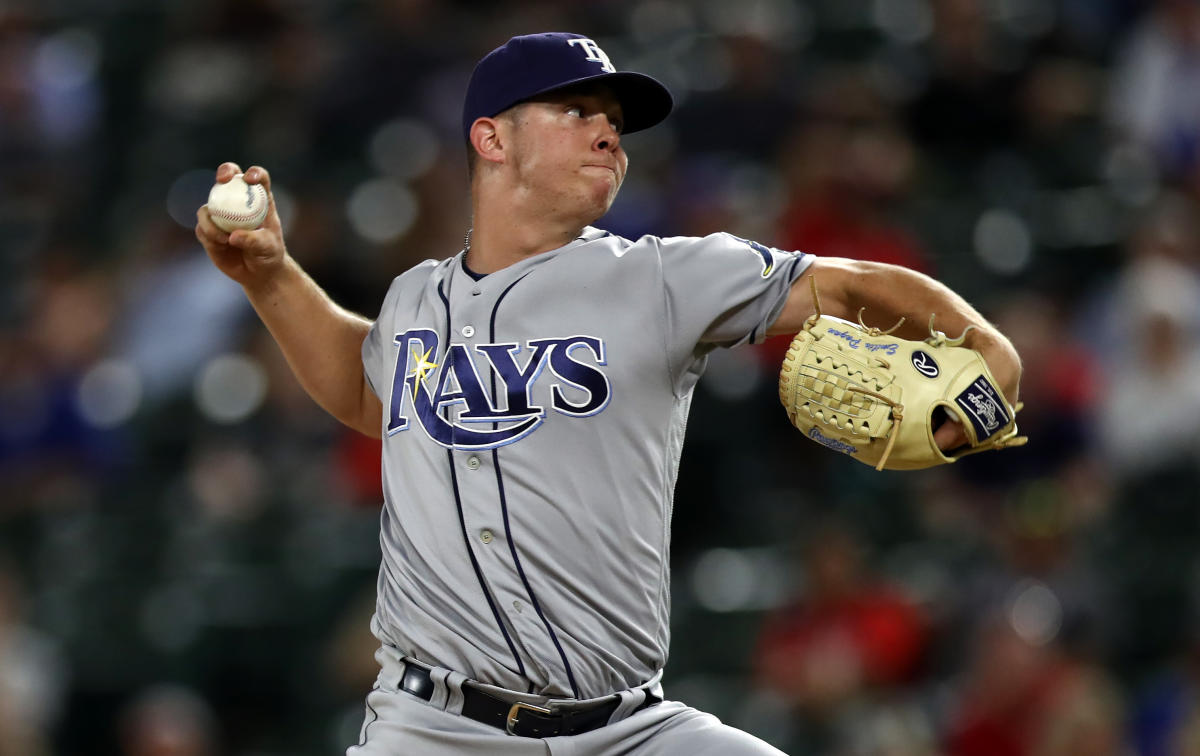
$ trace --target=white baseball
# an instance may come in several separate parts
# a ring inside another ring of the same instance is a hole
[[[209,194],[207,205],[211,219],[217,227],[228,233],[238,229],[256,229],[261,226],[267,215],[269,207],[267,192],[261,184],[249,184],[244,181],[243,174],[239,173],[227,182],[214,184]]]

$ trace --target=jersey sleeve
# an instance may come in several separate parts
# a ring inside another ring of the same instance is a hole
[[[717,233],[703,238],[664,238],[660,249],[668,331],[674,344],[690,349],[699,345],[730,347],[764,340],[769,327],[782,311],[792,284],[812,262],[813,256],[797,252],[785,252],[726,233]]]

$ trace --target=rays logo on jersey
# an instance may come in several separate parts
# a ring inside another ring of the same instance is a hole
[[[548,367],[555,380],[550,385],[550,407],[569,417],[589,417],[605,409],[611,396],[611,386],[601,367],[606,365],[604,340],[586,335],[528,340],[525,344],[511,343],[467,345],[452,342],[442,354],[438,335],[430,329],[418,328],[396,335],[394,342],[398,349],[392,385],[387,432],[390,436],[410,428],[409,410],[430,439],[447,448],[474,450],[495,448],[520,440],[535,430],[546,418],[546,407],[531,403],[534,384]],[[491,369],[490,392],[482,378]]]
[[[775,259],[771,249],[760,243],[755,241],[746,239],[730,234],[732,238],[749,246],[753,252],[761,256],[763,263],[762,278],[766,278],[770,276],[774,269]]]

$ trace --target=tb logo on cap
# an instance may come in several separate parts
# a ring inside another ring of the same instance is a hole
[[[568,40],[568,44],[572,46],[578,45],[585,51],[587,60],[601,63],[601,70],[610,73],[616,73],[615,68],[606,54],[592,39],[586,38],[574,38]]]

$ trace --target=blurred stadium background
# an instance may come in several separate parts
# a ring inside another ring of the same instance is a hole
[[[331,423],[301,392],[237,288],[212,269],[190,230],[219,161],[271,169],[291,252],[340,303],[373,317],[391,278],[419,260],[457,253],[468,220],[464,159],[455,121],[472,62],[513,34],[564,29],[592,34],[618,65],[654,73],[674,89],[679,109],[664,127],[625,140],[633,168],[617,206],[601,224],[623,235],[731,232],[785,248],[898,262],[932,273],[966,295],[1012,336],[1026,361],[1021,425],[1030,445],[920,474],[879,474],[797,438],[773,395],[781,343],[716,355],[696,397],[675,505],[673,650],[665,690],[797,754],[1016,756],[1200,753],[1200,61],[1200,2],[1189,0],[560,0],[556,2],[395,0],[4,0],[0,5],[0,755],[271,756],[339,753],[356,739],[374,670],[368,625],[377,563],[378,448]]]

